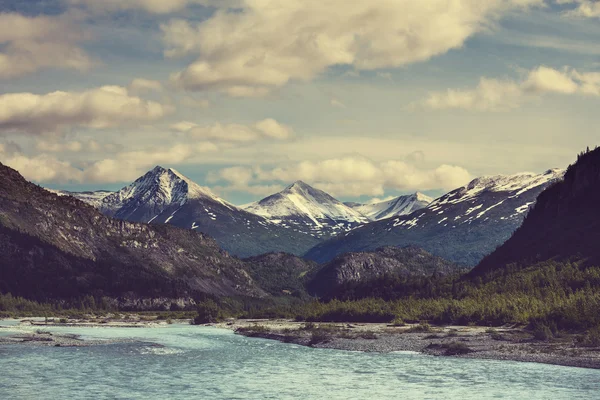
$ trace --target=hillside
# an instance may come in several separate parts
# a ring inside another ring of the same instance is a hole
[[[0,164],[0,291],[35,299],[64,299],[87,295],[117,297],[152,298],[173,298],[191,296],[207,293],[222,296],[260,296],[264,295],[244,269],[244,264],[221,250],[213,239],[201,234],[168,226],[152,226],[147,224],[133,223],[106,217],[92,207],[70,196],[58,196],[26,181],[17,171]]]
[[[270,294],[275,296],[279,296],[283,294],[301,295],[305,295],[305,283],[310,274],[318,268],[317,264],[311,261],[305,260],[299,257],[284,253],[268,253],[262,255],[251,257],[243,260],[249,273],[261,288]]]
[[[336,293],[340,293],[353,286],[365,286],[371,282],[375,282],[379,280],[400,277],[404,278],[413,277],[429,277],[433,275],[446,275],[461,269],[456,265],[416,247],[397,248],[393,247],[384,247],[371,252],[344,253],[333,260],[321,266],[308,283],[309,291],[321,297],[333,297]]]

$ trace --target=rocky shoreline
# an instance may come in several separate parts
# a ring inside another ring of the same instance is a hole
[[[234,330],[237,334],[274,340],[306,346],[350,351],[381,352],[413,351],[434,356],[449,356],[473,359],[486,359],[541,363],[565,366],[600,369],[600,348],[585,348],[576,346],[576,335],[567,335],[547,341],[535,340],[531,333],[516,327],[495,328],[455,326],[433,327],[426,325],[417,325],[393,326],[386,324],[349,324],[345,323],[315,324],[281,320],[237,320],[214,325]]]

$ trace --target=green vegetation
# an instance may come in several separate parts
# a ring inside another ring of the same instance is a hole
[[[414,326],[405,331],[407,333],[426,333],[431,332],[433,331],[429,323],[423,321],[418,325]]]
[[[192,321],[193,324],[200,325],[198,324],[214,323],[218,322],[224,319],[223,313],[217,304],[211,298],[197,304],[197,314]]]
[[[563,262],[548,261],[523,269],[513,266],[487,275],[469,279],[462,277],[442,277],[422,282],[395,280],[386,287],[397,285],[394,299],[373,298],[367,290],[362,292],[362,299],[355,290],[352,297],[342,300],[298,302],[283,303],[279,300],[263,303],[264,307],[256,303],[249,307],[241,302],[238,307],[246,310],[233,315],[254,318],[288,318],[300,321],[325,322],[369,322],[394,323],[427,321],[438,324],[476,325],[493,327],[505,324],[518,324],[539,332],[536,337],[556,337],[559,331],[581,332],[600,326],[600,268],[587,266],[580,262]]]

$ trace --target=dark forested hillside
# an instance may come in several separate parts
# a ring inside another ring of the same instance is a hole
[[[92,207],[70,196],[58,196],[26,181],[17,171],[0,164],[0,291],[35,299],[48,299],[69,298],[86,295],[118,297],[127,295],[137,297],[178,297],[202,294],[260,296],[264,295],[244,269],[244,264],[219,248],[214,240],[202,234],[165,225],[153,226],[108,218]]]
[[[563,260],[568,259],[579,259],[600,265],[600,148],[580,154],[577,162],[568,168],[563,181],[557,182],[540,194],[534,208],[530,211],[522,225],[508,241],[487,257],[473,270],[472,275],[480,275],[492,270],[502,268],[509,264],[514,264],[518,267],[531,265],[549,259]]]

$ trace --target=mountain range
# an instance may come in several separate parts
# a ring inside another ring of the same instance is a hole
[[[214,238],[223,249],[239,257],[248,257],[274,251],[286,252],[299,255],[305,252],[320,240],[316,237],[272,223],[268,219],[244,210],[218,197],[207,188],[202,187],[177,171],[157,166],[124,188],[103,198],[97,208],[105,215],[129,221],[149,223],[153,225],[167,224],[204,233]]]
[[[348,206],[328,194],[301,181],[297,181],[280,192],[243,207],[236,206],[220,198],[208,188],[200,186],[174,169],[157,166],[117,192],[98,191],[94,192],[74,192],[51,190],[59,195],[75,197],[96,207],[105,215],[129,221],[156,224],[166,223],[188,229],[193,229],[212,236],[222,248],[239,257],[249,257],[271,252],[284,252],[296,255],[302,255],[321,241],[368,223],[382,215],[401,215],[425,205],[429,198],[421,194],[402,196],[383,203]],[[366,216],[357,207],[370,213]]]
[[[481,177],[434,200],[420,193],[398,197],[390,200],[366,203],[343,203],[328,194],[301,181],[297,181],[281,191],[242,208],[223,200],[206,188],[198,185],[177,171],[157,166],[131,184],[100,198],[105,192],[60,193],[74,196],[93,205],[106,215],[129,221],[172,225],[201,232],[213,237],[223,249],[239,257],[250,257],[271,252],[283,252],[305,257],[319,263],[325,263],[346,252],[372,251],[384,246],[419,246],[435,255],[466,266],[473,266],[507,239],[519,227],[529,208],[546,187],[562,178],[564,171],[556,169],[540,174],[527,173]]]
[[[538,195],[551,184],[560,180],[564,174],[563,170],[553,169],[541,174],[526,173],[513,175],[502,175],[478,178],[463,187],[454,190],[433,201],[427,207],[409,214],[373,222],[331,239],[317,245],[304,256],[320,263],[331,260],[342,253],[373,250],[383,246],[405,247],[411,245],[419,246],[435,255],[466,266],[474,266],[484,257],[509,238],[522,222],[530,206],[534,204]]]

